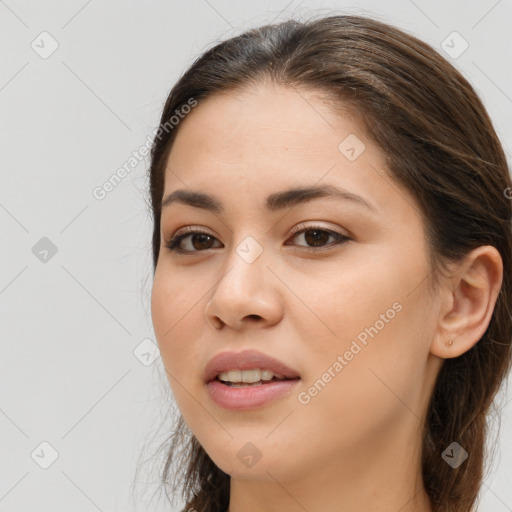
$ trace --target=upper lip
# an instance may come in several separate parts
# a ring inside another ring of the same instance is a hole
[[[284,364],[284,363],[270,356],[255,350],[246,350],[239,352],[222,352],[214,356],[206,365],[203,376],[206,383],[215,379],[219,373],[235,369],[239,370],[262,369],[267,369],[275,373],[279,373],[290,379],[299,377],[298,373]]]

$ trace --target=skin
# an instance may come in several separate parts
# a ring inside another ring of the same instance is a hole
[[[432,290],[423,217],[411,195],[389,177],[383,152],[369,139],[357,117],[336,113],[312,91],[263,84],[249,90],[213,96],[198,106],[182,122],[167,163],[164,197],[180,187],[215,195],[224,205],[225,213],[219,214],[175,202],[163,210],[161,220],[162,243],[152,291],[153,325],[170,386],[186,423],[215,463],[232,478],[229,512],[286,511],[398,512],[434,510],[423,488],[420,462],[422,425],[434,384],[445,358],[457,357],[478,342],[488,326],[502,278],[502,261],[494,247],[482,246],[450,268],[452,274],[442,277],[438,290]],[[283,361],[302,376],[296,390],[272,403],[250,411],[229,411],[211,401],[201,375],[208,360],[221,351],[254,348]],[[262,208],[268,195],[291,187],[330,184],[362,196],[375,207],[376,212],[347,200],[319,198],[271,214]],[[398,301],[402,308],[362,348],[307,404],[300,403],[297,394],[308,390],[367,327],[372,326]],[[196,253],[181,256],[165,248],[165,241],[183,226],[194,226],[215,238],[208,245],[189,236],[180,245]],[[336,245],[333,237],[322,239],[323,248],[315,248],[311,232],[290,234],[299,223],[316,224],[349,237],[349,241]],[[235,250],[248,235],[253,236],[264,250],[250,265]],[[337,147],[351,133],[365,144],[365,150],[352,162]],[[236,453],[250,441],[262,455],[257,463],[247,468]]]

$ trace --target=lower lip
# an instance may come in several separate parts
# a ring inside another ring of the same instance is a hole
[[[207,385],[208,391],[212,400],[218,405],[224,408],[232,410],[248,410],[262,406],[290,392],[296,386],[300,379],[294,379],[278,381],[272,381],[268,383],[256,386],[238,387],[233,387],[226,385],[216,379],[211,381]]]

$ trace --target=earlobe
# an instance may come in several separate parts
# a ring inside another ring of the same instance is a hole
[[[496,248],[492,246],[481,246],[470,252],[454,270],[452,278],[448,279],[444,288],[440,293],[445,295],[443,304],[439,311],[438,328],[431,347],[432,354],[442,358],[452,358],[457,357],[471,349],[481,338],[487,329],[490,322],[501,286],[503,277],[503,265],[501,257]]]

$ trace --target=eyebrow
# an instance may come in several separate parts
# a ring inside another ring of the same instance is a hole
[[[266,210],[270,212],[275,212],[301,203],[305,203],[313,199],[322,198],[347,200],[377,213],[377,208],[364,198],[354,193],[345,190],[341,190],[331,185],[321,185],[323,186],[299,187],[275,193],[268,196],[265,203]],[[224,212],[224,207],[222,203],[218,198],[204,193],[182,189],[178,189],[169,194],[162,200],[161,207],[162,210],[170,205],[174,203],[178,203],[202,209],[220,214]]]

